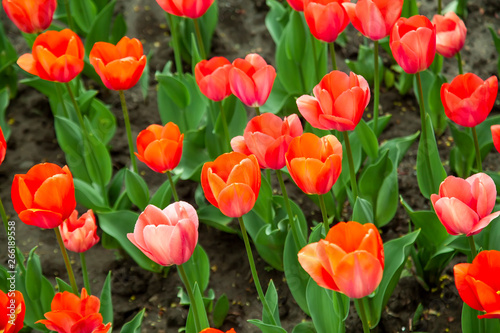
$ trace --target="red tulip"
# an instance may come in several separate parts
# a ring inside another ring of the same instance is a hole
[[[349,0],[304,0],[304,13],[307,24],[308,25],[312,35],[317,39],[326,42],[334,42],[340,33],[345,29],[349,22],[349,18],[343,3]]]
[[[128,239],[146,255],[152,260],[163,266],[180,265],[188,261],[195,249],[198,239],[198,228],[199,224],[197,212],[188,202],[180,201],[171,204],[162,210],[152,205],[148,205],[144,211],[140,215],[133,232],[127,234]]]
[[[491,128],[492,137],[494,145],[497,151],[500,152],[500,125],[492,125]]]
[[[89,210],[78,219],[78,211],[74,210],[70,217],[63,222],[59,227],[64,244],[67,249],[74,252],[81,253],[86,251],[96,244],[97,244],[100,239],[96,232],[97,228],[95,217],[92,210]]]
[[[472,308],[486,313],[478,316],[479,319],[488,318],[500,318],[500,279],[498,278],[500,274],[500,251],[490,250],[492,251],[483,251],[478,254],[471,264],[467,263],[456,264],[454,268],[455,284],[460,296],[464,302]]]
[[[79,37],[72,31],[68,29],[60,31],[48,31],[39,35],[34,42],[32,50],[33,54],[25,54],[18,58],[17,64],[24,70],[45,80],[65,83],[70,81],[74,78],[83,70],[84,64],[83,58],[84,56],[84,47]]]
[[[436,51],[444,57],[452,57],[461,50],[464,45],[467,33],[467,29],[464,23],[453,11],[447,13],[444,15],[434,15],[432,22],[436,27]]]
[[[42,32],[50,26],[57,6],[57,0],[2,0],[3,7],[10,20],[22,31],[29,34]]]
[[[287,0],[288,4],[295,10],[300,12],[304,11],[304,0]]]
[[[441,100],[443,104],[445,113],[448,118],[459,125],[467,127],[473,127],[481,123],[487,118],[493,107],[497,96],[498,88],[498,80],[496,76],[493,76],[484,81],[476,75],[472,73],[459,75],[454,78],[451,83],[444,83],[441,88]]]
[[[215,57],[209,60],[201,60],[195,67],[195,78],[201,92],[208,98],[215,101],[221,101],[230,95],[231,95],[231,91],[229,83],[229,73],[232,67],[231,63],[225,57]]]
[[[22,293],[16,290],[5,293],[0,289],[0,332],[5,333],[16,333],[20,331],[23,327],[23,323],[25,316],[26,308],[24,299]]]
[[[170,122],[163,126],[155,124],[149,126],[144,130],[139,133],[136,144],[137,146],[138,153],[135,154],[139,160],[143,162],[154,171],[162,173],[172,170],[179,164],[182,154],[184,134],[181,134],[179,128],[175,123]]]
[[[405,0],[359,0],[356,4],[352,3],[343,4],[345,8],[353,26],[363,35],[373,40],[377,41],[389,35],[394,24],[400,18],[404,1]]]
[[[67,291],[57,293],[54,297],[51,303],[51,311],[44,314],[46,319],[40,320],[36,322],[45,325],[47,329],[61,333],[107,333],[111,327],[111,323],[104,325],[102,316],[99,312],[100,304],[100,300],[95,296],[88,295],[84,287],[80,297]]]
[[[207,328],[201,331],[199,332],[201,333],[224,333],[223,331],[213,328]],[[232,327],[230,330],[226,331],[226,333],[236,333],[236,332]]]
[[[159,5],[168,13],[177,16],[188,17],[194,19],[203,16],[208,9],[212,4],[215,0],[156,0]]]
[[[67,166],[61,167],[51,163],[44,163],[33,166],[26,174],[17,174],[14,178],[11,191],[11,195],[14,208],[19,215],[19,217],[24,223],[46,229],[58,227],[62,222],[68,218],[76,207],[75,192],[72,175]]]
[[[244,59],[238,58],[233,61],[233,67],[229,73],[229,80],[232,93],[248,106],[257,107],[264,105],[268,98],[272,89],[276,74],[275,70],[272,66],[267,64],[265,60],[258,54],[248,54]]]
[[[439,194],[431,194],[431,200],[437,215],[442,224],[444,225],[449,234],[454,235],[464,234],[468,236],[474,235],[478,233],[490,223],[494,219],[500,215],[500,212],[491,213],[495,205],[497,192],[495,184],[489,176],[483,173],[479,173],[464,179],[452,176],[447,177],[441,184],[439,190]]]
[[[340,222],[331,228],[325,239],[318,242],[309,244],[299,251],[298,258],[301,265],[319,286],[341,292],[351,298],[362,298],[372,293],[377,288],[381,281],[384,267],[384,252],[382,240],[376,227],[372,223],[362,224],[350,221],[350,222]]]
[[[110,43],[102,42],[95,43],[89,55],[90,62],[106,87],[112,90],[127,90],[136,85],[141,76],[146,65],[147,58],[143,53],[143,48],[141,42],[136,38],[131,39],[125,36],[118,42],[116,46]]]
[[[416,15],[409,18],[401,17],[394,25],[390,35],[390,47],[395,59],[405,72],[409,74],[414,74],[428,68],[434,60],[436,47],[436,27],[424,16]]]
[[[301,122],[296,114],[286,117],[282,120],[277,116],[271,113],[265,113],[251,119],[245,129],[243,136],[236,137],[231,140],[231,144],[234,151],[240,152],[246,154],[247,151],[256,156],[261,168],[280,169],[285,166],[285,154],[292,139],[303,133]]]
[[[291,176],[299,188],[307,194],[324,194],[329,191],[337,180],[342,170],[342,146],[335,136],[329,135],[320,138],[311,133],[304,133],[304,134],[292,140],[285,155],[286,164]]]
[[[348,75],[340,71],[334,70],[323,77],[319,84],[314,87],[313,91],[314,97],[307,95],[303,95],[297,99],[297,105],[300,112],[311,125],[316,128],[329,130],[334,129],[341,131],[353,130],[359,122],[370,99],[370,92],[368,83],[363,77],[352,72]]]
[[[5,158],[7,148],[7,144],[1,128],[0,126],[0,165],[2,164]]]
[[[254,155],[247,156],[241,153],[235,152],[230,152],[220,156],[212,162],[208,162],[203,165],[201,176],[201,183],[205,196],[210,203],[220,209],[223,214],[229,217],[240,217],[248,212],[253,208],[259,193],[261,182],[261,176],[258,161]]]

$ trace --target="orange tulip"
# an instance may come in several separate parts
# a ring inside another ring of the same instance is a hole
[[[102,42],[95,43],[89,55],[90,62],[106,87],[112,90],[127,90],[136,85],[142,74],[146,65],[147,58],[143,53],[143,48],[141,42],[136,38],[131,39],[125,36],[118,42],[116,46],[110,43]]]
[[[3,7],[10,20],[22,31],[29,34],[42,32],[50,26],[57,6],[57,0],[2,0]]]
[[[229,73],[232,67],[231,63],[225,57],[215,57],[209,60],[201,60],[195,67],[195,78],[201,92],[208,98],[215,101],[221,101],[230,95],[231,95],[231,91],[229,83]]]
[[[51,311],[44,314],[46,319],[40,320],[36,322],[45,325],[47,329],[61,333],[72,333],[76,332],[83,333],[107,333],[111,327],[111,323],[104,325],[102,316],[99,312],[100,304],[100,300],[95,296],[88,295],[87,291],[83,288],[80,297],[67,291],[57,293],[54,297],[51,303]]]
[[[203,165],[201,176],[201,183],[205,196],[210,203],[220,209],[223,214],[229,217],[240,217],[248,212],[253,208],[259,193],[261,182],[261,176],[258,161],[254,155],[247,156],[241,153],[235,152],[230,152],[220,156],[212,162],[208,162]]]
[[[351,221],[349,222],[340,222],[331,228],[324,240],[306,245],[298,254],[298,259],[301,265],[320,287],[342,292],[350,298],[362,298],[372,293],[377,288],[381,281],[384,267],[384,254],[383,243],[377,228],[371,223],[363,224]]]
[[[444,83],[441,88],[441,99],[445,113],[449,119],[459,125],[467,127],[473,127],[483,122],[487,117],[493,108],[498,92],[498,80],[496,76],[493,76],[484,81],[476,75],[472,73],[465,74],[456,76],[451,83]]]
[[[342,146],[335,136],[329,135],[320,138],[311,133],[304,133],[304,134],[292,140],[285,155],[286,164],[291,176],[299,188],[307,194],[324,194],[328,192],[337,180],[342,170]]]
[[[224,333],[223,331],[213,328],[207,328],[201,331],[199,332],[201,333]],[[236,333],[236,332],[232,327],[230,330],[226,331],[226,333]]]
[[[450,11],[444,15],[434,15],[432,22],[436,27],[436,51],[444,57],[452,57],[461,50],[465,43],[467,29],[464,23],[454,12]]]
[[[467,263],[456,264],[454,268],[455,284],[460,296],[464,302],[472,308],[486,313],[478,316],[479,319],[488,318],[500,318],[500,281],[499,277],[500,273],[500,251],[493,250],[489,251],[483,251],[478,254],[471,264]]]
[[[300,12],[304,11],[304,0],[287,0],[288,4],[295,10]]]
[[[33,54],[24,54],[18,59],[17,64],[24,70],[45,80],[65,83],[70,81],[74,78],[83,70],[84,64],[83,58],[84,56],[84,47],[79,37],[72,31],[68,29],[60,31],[48,31],[39,35],[34,42],[32,50]]]
[[[76,207],[75,192],[72,174],[66,165],[62,168],[57,165],[50,163],[42,163],[34,166],[25,174],[17,174],[14,178],[11,191],[11,195],[14,208],[19,215],[19,217],[24,223],[46,229],[58,227],[62,222],[68,218]]]
[[[352,72],[348,75],[340,71],[334,70],[323,77],[319,84],[314,87],[313,91],[314,97],[308,95],[304,95],[298,98],[296,102],[299,110],[302,115],[312,126],[316,128],[329,130],[334,129],[341,131],[353,130],[361,119],[364,111],[370,100],[370,91],[368,83],[363,77]]]
[[[81,253],[86,251],[96,244],[97,244],[100,239],[96,232],[97,228],[95,217],[92,210],[89,210],[78,219],[78,211],[74,210],[70,217],[63,222],[59,227],[64,244],[67,249],[74,252]]]
[[[168,13],[173,15],[178,16],[188,17],[193,19],[198,18],[205,14],[205,13],[215,0],[156,0],[159,5]]]
[[[500,125],[492,125],[491,128],[492,137],[494,145],[497,151],[500,152]]]
[[[304,13],[306,21],[312,35],[317,39],[326,42],[334,42],[340,33],[345,29],[349,22],[349,17],[343,3],[348,2],[348,0],[304,0]]]
[[[5,158],[7,148],[7,144],[1,128],[0,126],[0,165],[2,164]]]
[[[143,162],[154,171],[162,173],[172,170],[179,164],[182,154],[183,142],[184,134],[181,134],[179,128],[175,123],[170,122],[163,126],[155,124],[149,126],[138,134],[136,145],[139,152],[135,154],[139,160]]]
[[[23,327],[23,323],[25,315],[26,310],[25,303],[22,293],[18,291],[12,291],[5,293],[0,289],[0,332],[5,333],[16,333],[20,331]]]

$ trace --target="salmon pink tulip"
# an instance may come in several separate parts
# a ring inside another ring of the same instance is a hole
[[[389,35],[394,24],[400,18],[404,1],[405,0],[359,0],[356,4],[352,3],[346,3],[344,6],[353,25],[360,33],[372,40],[377,41]]]
[[[224,333],[223,331],[213,328],[207,328],[203,330],[199,333]],[[236,333],[236,332],[232,327],[231,329],[225,332],[226,333]]]
[[[24,54],[17,60],[17,64],[24,70],[30,74],[38,76],[44,80],[60,82],[65,83],[70,81],[78,75],[83,70],[84,64],[84,47],[79,37],[72,31],[68,29],[58,31],[48,31],[39,35],[34,42],[32,50],[32,54]]]
[[[238,152],[232,152],[221,155],[212,162],[208,162],[203,165],[201,176],[201,183],[205,196],[210,203],[220,209],[223,214],[229,217],[240,217],[248,212],[253,208],[259,193],[261,182],[261,175],[258,161],[254,155],[247,156]]]
[[[349,222],[340,222],[330,229],[325,239],[307,245],[298,252],[298,259],[300,264],[319,286],[341,292],[351,298],[361,298],[373,293],[380,283],[382,278],[384,266],[384,251],[382,239],[376,227],[372,223],[363,224],[351,221]]]
[[[464,234],[468,236],[477,234],[493,220],[500,215],[500,212],[492,213],[496,200],[497,193],[495,184],[489,176],[483,173],[479,173],[464,179],[452,176],[447,177],[441,184],[439,188],[439,194],[431,194],[431,200],[437,215],[449,234],[454,235]]]
[[[500,125],[492,125],[491,128],[492,137],[494,145],[497,151],[500,152]]]
[[[308,95],[304,95],[298,98],[296,102],[299,110],[302,115],[313,127],[321,129],[329,130],[333,129],[341,131],[353,130],[359,122],[370,99],[370,91],[368,83],[363,77],[352,72],[348,75],[340,71],[334,70],[323,77],[319,84],[314,87],[313,91],[314,97]]]
[[[51,303],[51,311],[44,314],[46,319],[40,320],[36,322],[45,325],[48,330],[55,331],[59,333],[72,333],[76,332],[83,333],[107,333],[111,327],[111,323],[104,325],[102,316],[99,312],[100,306],[100,300],[95,296],[89,295],[84,287],[80,297],[68,291],[60,292],[55,295]]]
[[[409,18],[401,17],[394,25],[390,35],[390,48],[395,59],[405,72],[409,74],[414,74],[428,68],[432,63],[434,59],[436,50],[436,27],[424,16],[416,15]]]
[[[495,250],[480,252],[473,261],[472,264],[468,263],[462,263],[454,266],[455,284],[460,296],[465,303],[474,309],[485,312],[485,314],[477,316],[480,319],[486,318],[490,319],[495,318],[500,319],[500,279],[498,278],[500,274],[500,252]]]
[[[187,17],[194,19],[203,16],[208,9],[212,4],[215,0],[156,0],[159,5],[168,13],[176,16]]]
[[[297,115],[293,114],[282,119],[271,113],[265,113],[251,119],[245,128],[244,135],[236,137],[231,140],[231,144],[234,151],[240,152],[246,154],[247,151],[256,156],[261,168],[280,169],[285,166],[285,154],[292,139],[297,136],[302,135],[303,131],[302,125]]]
[[[493,108],[498,92],[498,80],[496,76],[493,76],[484,81],[476,75],[472,73],[465,74],[456,76],[451,83],[444,83],[441,88],[441,99],[445,113],[449,119],[459,125],[467,127],[473,127],[483,122],[487,117]]]
[[[42,32],[50,26],[57,6],[57,0],[2,0],[2,4],[5,11],[10,20],[22,31],[29,34]]]
[[[95,43],[89,55],[90,62],[106,87],[112,90],[127,90],[136,85],[142,74],[146,65],[147,58],[143,53],[142,43],[136,38],[131,39],[125,36],[118,42],[116,46],[110,43],[102,42]]]
[[[286,164],[291,176],[299,188],[307,194],[324,194],[328,192],[337,180],[342,170],[342,145],[334,135],[328,135],[320,138],[311,133],[304,133],[304,134],[292,140],[285,155]]]
[[[25,316],[26,309],[25,302],[23,296],[21,292],[16,290],[5,293],[0,289],[0,332],[5,333],[16,333],[20,331],[23,327],[23,323]]]
[[[49,229],[57,227],[70,216],[76,206],[73,178],[71,173],[66,165],[62,168],[57,165],[50,163],[44,163],[33,166],[26,174],[17,174],[14,178],[11,191],[12,202],[14,207],[20,218],[24,223],[46,229]]]
[[[209,60],[201,60],[195,67],[195,78],[201,92],[208,98],[214,101],[221,101],[230,95],[231,95],[231,91],[229,83],[229,73],[232,67],[231,63],[225,57],[215,57]]]
[[[465,43],[467,29],[463,21],[451,10],[444,15],[434,15],[432,22],[436,27],[436,51],[444,57],[452,57],[461,50]]]
[[[100,239],[96,232],[97,228],[95,217],[92,210],[89,210],[78,219],[78,211],[74,210],[70,217],[63,222],[59,227],[64,244],[67,249],[74,252],[81,253],[86,251],[96,244],[97,244]]]
[[[127,236],[130,241],[152,260],[163,266],[180,265],[188,261],[195,249],[198,239],[198,227],[199,225],[198,216],[193,206],[188,203],[183,201],[179,201],[171,204],[162,210],[152,205],[148,205],[144,211],[140,215],[134,229],[134,233],[128,233]]]
[[[295,10],[300,12],[304,11],[304,0],[287,0],[288,4]]]
[[[230,88],[233,94],[241,100],[245,105],[253,107],[259,107],[265,104],[271,92],[276,75],[276,71],[272,66],[267,64],[265,60],[258,54],[248,54],[244,59],[238,58],[233,61],[233,68],[230,70],[229,75]]]
[[[340,33],[345,29],[349,22],[349,17],[343,4],[349,0],[304,0],[304,13],[306,21],[312,35],[317,39],[326,42],[334,42]]]
[[[163,126],[155,124],[149,126],[144,130],[139,133],[136,144],[138,152],[135,154],[139,160],[143,162],[154,171],[161,173],[173,170],[179,163],[182,155],[183,143],[184,134],[181,134],[179,128],[175,123],[170,122]]]
[[[7,148],[7,144],[1,128],[0,126],[0,165],[2,164],[5,158]]]

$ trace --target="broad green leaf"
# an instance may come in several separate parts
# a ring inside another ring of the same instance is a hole
[[[2,90],[0,86],[0,127],[2,131],[4,137],[7,142],[10,136],[11,130],[6,119],[6,111],[10,101],[9,98],[9,91],[5,88],[3,89]]]
[[[143,178],[139,175],[129,170],[126,170],[125,175],[125,183],[128,196],[133,203],[142,211],[145,209],[148,204],[149,200],[149,190],[147,185]]]
[[[111,271],[109,271],[104,282],[100,295],[100,307],[99,311],[103,318],[103,323],[106,324],[110,322],[113,324],[113,307],[112,300],[111,277]]]
[[[6,69],[8,67],[15,63],[16,63],[18,57],[14,47],[7,37],[7,34],[6,34],[2,24],[0,24],[0,51],[1,49],[0,56],[0,73],[4,72]]]
[[[143,317],[144,317],[145,309],[142,309],[132,320],[124,324],[120,332],[123,333],[139,333],[141,332],[141,328]]]
[[[41,305],[43,311],[49,311],[51,308],[51,304],[55,294],[54,288],[51,281],[50,281],[44,276],[42,276],[41,285],[40,301]]]
[[[93,131],[97,138],[105,144],[108,144],[113,137],[116,131],[116,119],[112,112],[110,111],[110,107],[105,105],[103,102],[96,98],[93,98],[90,105],[88,116],[88,118],[92,126]]]
[[[404,156],[408,150],[414,142],[420,133],[418,132],[404,137],[399,137],[385,141],[381,146],[379,150],[379,154],[383,154],[385,150],[389,150],[389,157],[392,161],[394,165],[399,165]]]
[[[208,256],[200,244],[197,244],[192,256],[187,262],[182,265],[184,268],[190,284],[192,286],[197,283],[202,293],[205,291],[208,286],[210,274],[210,265]]]
[[[450,128],[453,138],[455,145],[452,149],[454,153],[450,153],[450,165],[451,169],[457,173],[459,177],[466,178],[470,175],[475,158],[475,153],[474,142],[471,134],[467,129],[463,130],[459,130],[457,126],[453,122],[449,121]]]
[[[355,73],[364,77],[372,87],[374,83],[374,72],[375,68],[374,57],[374,52],[373,47],[369,47],[361,44],[359,47],[359,53],[358,51],[357,61],[353,61],[346,59],[345,61],[350,70]],[[379,69],[379,82],[381,82],[384,77],[385,68],[384,68],[382,59],[379,55],[378,59]]]
[[[168,206],[173,198],[172,191],[171,189],[169,180],[168,179],[159,187],[151,198],[149,204],[154,205],[159,208],[163,209]],[[172,179],[175,185],[180,177],[180,175],[173,175]]]
[[[87,183],[77,178],[74,178],[75,196],[78,203],[84,206],[97,212],[109,210],[109,207],[107,207],[99,190],[95,188]]]
[[[371,127],[367,125],[365,121],[362,118],[356,127],[355,130],[356,133],[364,150],[369,157],[374,160],[378,157],[378,150],[379,150],[377,138]]]
[[[25,284],[28,296],[31,300],[36,301],[40,300],[41,292],[41,288],[40,288],[42,281],[42,270],[40,260],[38,256],[35,252],[37,247],[34,247],[30,252],[27,262],[26,269],[26,279]]]
[[[270,310],[274,319],[274,323],[279,326],[280,324],[279,312],[278,303],[278,294],[276,290],[276,288],[273,281],[271,280],[268,285],[268,287],[265,296],[266,301],[270,308]],[[266,312],[264,309],[262,317],[262,320],[264,323],[272,325],[273,321]]]
[[[109,40],[110,43],[115,45],[126,35],[127,31],[127,25],[124,17],[122,13],[119,13],[116,17],[114,21]],[[147,71],[147,66],[145,69],[146,73]]]
[[[313,323],[308,321],[306,322],[302,322],[296,325],[293,330],[292,333],[316,333],[316,331]]]
[[[282,4],[276,0],[267,0],[266,3],[270,9],[267,14],[265,18],[265,23],[266,27],[274,41],[275,44],[278,44],[281,37],[289,19],[288,12]]]
[[[314,280],[310,279],[307,288],[306,294],[308,307],[309,307],[311,317],[316,329],[317,333],[331,333],[344,332],[344,324],[335,311],[332,298],[333,291],[318,286]]]
[[[91,180],[101,186],[106,186],[111,179],[112,173],[112,165],[110,153],[105,145],[92,133],[87,133],[86,140],[84,138],[84,162]]]
[[[96,18],[97,10],[93,2],[92,1],[69,0],[69,3],[71,11],[71,15],[74,19],[81,30],[86,34],[90,31],[92,24]]]
[[[219,298],[215,304],[213,312],[213,320],[214,326],[215,328],[219,328],[223,323],[228,313],[229,309],[229,302],[228,298],[226,294],[222,294]]]
[[[286,37],[284,41],[287,57],[292,60],[297,64],[302,64],[305,51],[304,45],[305,45],[307,41],[307,36],[303,21],[298,11],[292,10],[289,17],[289,21],[286,28]]]
[[[85,49],[87,57],[95,43],[101,41],[105,42],[109,42],[111,27],[111,23],[113,16],[114,8],[117,0],[113,0],[108,3],[99,13],[92,22],[92,24],[87,35],[85,42]]]
[[[198,310],[198,318],[201,326],[199,330],[202,330],[209,327],[208,317],[206,313],[202,295],[199,287],[197,283],[194,283],[193,287],[194,300],[191,301],[195,303]],[[190,305],[189,310],[188,316],[186,324],[186,333],[192,333],[190,332],[196,333],[199,331],[195,329],[194,320],[194,314],[192,305]]]
[[[484,312],[473,309],[465,303],[463,305],[461,321],[462,325],[462,333],[479,333],[477,332],[485,333],[496,333],[500,332],[500,321],[497,319],[478,319],[477,316],[484,314]]]
[[[405,0],[403,6],[401,16],[401,17],[405,17],[408,18],[415,15],[419,15],[418,7],[417,4],[416,0]]]
[[[61,279],[57,277],[56,276],[56,280],[58,292],[62,292],[67,291],[73,293],[71,285],[68,284],[68,283]]]
[[[287,234],[286,226],[288,223],[288,218],[282,222],[278,224],[279,228],[275,228],[271,225],[264,225],[258,232],[254,240],[255,245],[261,257],[274,268],[280,271],[283,271],[283,252],[285,241]]]
[[[374,223],[373,213],[373,209],[371,204],[369,201],[362,198],[358,196],[357,198],[353,209],[352,220],[363,224],[368,223]]]
[[[438,76],[428,69],[419,73],[421,77],[423,98],[426,113],[430,115],[434,129],[438,136],[442,134],[446,128],[447,124],[447,118],[444,113],[444,110],[440,96],[441,85],[447,80],[442,75]],[[417,79],[415,75],[413,86],[415,95],[419,104],[421,104],[418,89]]]
[[[219,209],[211,205],[207,205],[197,210],[199,221],[204,223],[210,226],[225,232],[230,233],[237,233],[238,231],[232,227],[228,226],[233,220],[233,218],[228,217],[222,214]]]

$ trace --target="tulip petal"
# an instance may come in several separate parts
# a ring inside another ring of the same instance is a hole
[[[475,293],[471,287],[468,280],[466,278],[468,275],[469,270],[472,264],[466,263],[462,263],[454,266],[454,270],[455,284],[460,296],[464,302],[474,309],[482,311],[483,309],[477,298]]]
[[[475,292],[476,296],[484,311],[488,312],[493,311],[500,310],[500,294],[497,294],[497,290],[495,290],[490,286],[484,282],[480,280],[476,280],[471,277],[467,277],[473,281],[472,286],[474,292]]]
[[[256,93],[257,89],[253,80],[239,68],[233,67],[229,73],[229,80],[232,93],[248,106],[252,106],[257,100]]]
[[[255,203],[256,199],[256,195],[253,190],[249,185],[240,183],[233,183],[224,188],[220,193],[218,199],[219,208],[223,214],[229,217],[240,217],[249,212],[253,207]]]
[[[261,106],[265,104],[271,92],[276,75],[275,69],[272,66],[268,65],[258,70],[252,77],[256,88],[256,101],[251,105],[255,107],[257,106]]]
[[[468,237],[474,235],[478,233],[486,227],[494,220],[500,215],[500,211],[487,216],[483,218],[472,228],[468,234],[465,235]]]
[[[23,54],[18,58],[17,63],[23,70],[33,75],[43,77],[39,74],[41,74],[38,69],[37,64],[32,54]]]
[[[159,226],[147,225],[143,230],[144,239],[145,245],[148,251],[154,259],[153,260],[157,263],[163,266],[169,266],[174,264],[171,251],[170,244],[175,241],[172,234],[174,233],[175,227],[168,225],[157,225]]]
[[[306,121],[310,123],[313,127],[321,129],[328,129],[319,121],[319,117],[323,114],[321,107],[317,99],[311,96],[307,95],[301,95],[296,101],[299,111],[306,120]]]
[[[72,179],[66,175],[62,174],[57,174],[45,180],[35,193],[33,203],[33,208],[48,210],[65,215],[61,217],[65,219],[71,215],[76,206],[74,187]],[[66,210],[67,214],[65,214]]]
[[[78,313],[70,311],[55,311],[51,312],[44,313],[46,319],[37,321],[36,323],[40,323],[46,326],[49,330],[58,332],[63,333],[72,333],[71,327],[82,317]]]
[[[51,211],[36,209],[29,209],[18,213],[20,219],[26,224],[35,226],[39,227],[43,229],[51,229],[59,226],[63,221],[61,214]]]
[[[468,206],[456,198],[451,198],[445,197],[438,200],[434,206],[434,208],[438,217],[450,235],[468,234],[476,226],[479,221],[478,215]]]
[[[299,251],[298,256],[298,260],[303,269],[308,273],[317,284],[321,287],[337,291],[339,290],[332,277],[323,266],[319,258],[318,259],[316,248],[317,250],[318,243],[313,243],[307,245]]]
[[[491,213],[495,205],[496,201],[496,197],[497,193],[495,183],[491,177],[483,173],[479,173],[467,178],[466,181],[471,184],[471,188],[472,196],[476,201],[474,207],[480,219],[486,216]]]

